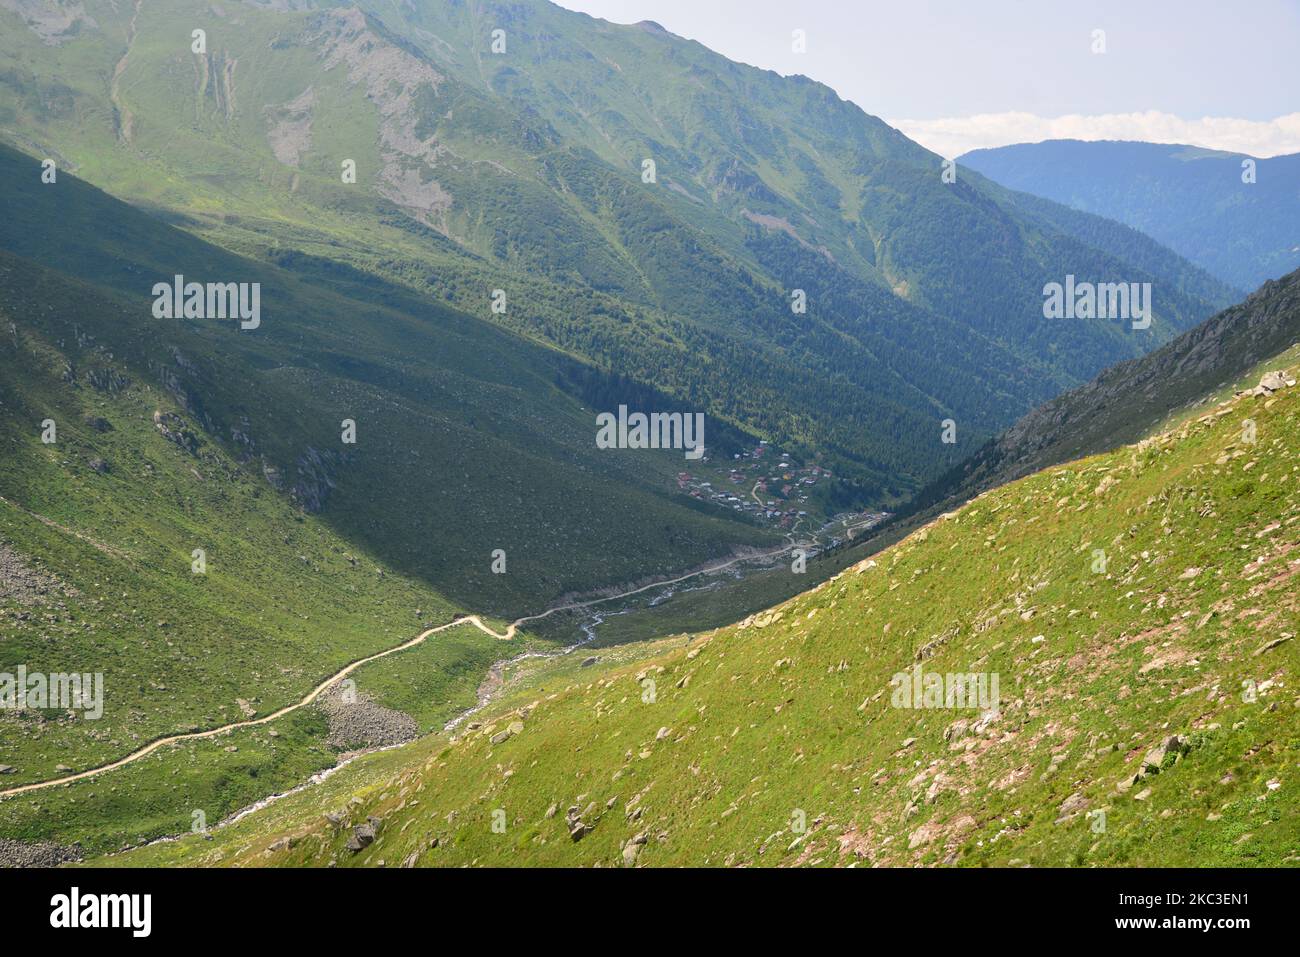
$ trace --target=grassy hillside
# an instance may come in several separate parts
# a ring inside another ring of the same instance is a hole
[[[1188,146],[1133,142],[1087,142],[1061,140],[972,151],[958,161],[1008,187],[1134,226],[1222,280],[1245,290],[1300,267],[1295,206],[1300,175],[1300,154],[1258,159],[1242,154]],[[1243,161],[1254,164],[1254,182],[1243,181]]]
[[[219,245],[368,299],[404,292],[445,303],[664,391],[670,398],[789,447],[822,454],[842,480],[848,504],[895,504],[1038,403],[1116,361],[1139,355],[1229,302],[1232,293],[1175,257],[1127,260],[1130,245],[1103,233],[1086,236],[1023,210],[974,173],[944,184],[939,159],[819,84],[744,67],[649,24],[620,28],[537,0],[507,4],[450,2],[213,6],[199,2],[129,5],[89,0],[62,30],[0,9],[0,134],[34,156],[50,157],[112,193],[160,212]],[[1140,334],[1117,323],[1049,323],[1042,320],[1042,285],[1067,275],[1156,283],[1156,323]],[[961,423],[955,446],[929,440],[949,416]],[[488,310],[493,289],[508,293],[506,313]],[[505,30],[505,53],[491,53],[491,30]],[[790,311],[796,288],[808,294],[807,313]],[[195,28],[207,31],[203,53],[190,47]],[[355,161],[356,183],[342,181],[343,162]],[[641,181],[646,158],[656,163],[654,182]]]
[[[781,537],[674,493],[682,453],[603,452],[594,448],[592,414],[561,385],[573,378],[598,387],[606,378],[566,357],[450,309],[419,302],[397,290],[383,302],[354,299],[263,262],[242,259],[126,206],[66,174],[42,186],[35,161],[0,149],[7,213],[0,230],[0,671],[103,673],[104,717],[92,721],[55,709],[0,710],[0,790],[106,764],[168,734],[217,727],[288,706],[347,663],[394,646],[459,612],[534,614],[569,593],[681,569],[740,546],[774,545]],[[164,750],[108,779],[32,793],[0,804],[0,834],[9,839],[53,840],[102,851],[186,828],[194,809],[216,819],[330,765],[351,745],[337,742],[325,714],[295,713],[273,728]],[[494,661],[534,644],[529,637],[508,645],[470,628],[444,634],[404,656],[404,670],[382,661],[356,675],[361,692],[426,732],[475,702],[478,685]],[[262,282],[263,325],[245,332],[233,321],[155,319],[148,292],[174,269],[193,277]],[[359,424],[355,446],[340,441],[345,416]],[[492,548],[507,550],[506,574],[492,574]]]
[[[1298,863],[1296,643],[1300,528],[1300,388],[1231,399],[1138,444],[1045,470],[980,497],[811,591],[730,627],[604,651],[593,666],[574,656],[526,667],[473,725],[371,758],[204,839],[189,838],[111,859],[120,864],[293,865],[911,865],[1281,865]],[[891,678],[919,666],[927,673],[998,675],[1001,693],[995,710],[895,707]]]

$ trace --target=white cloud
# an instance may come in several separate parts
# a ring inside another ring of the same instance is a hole
[[[1300,152],[1300,113],[1293,113],[1265,122],[1226,117],[1206,117],[1190,121],[1158,110],[1136,113],[1089,115],[1073,114],[1052,118],[1019,111],[927,120],[894,120],[888,121],[908,136],[941,156],[953,158],[973,149],[1056,139],[1101,140],[1124,140],[1191,145],[1247,154],[1259,158]]]

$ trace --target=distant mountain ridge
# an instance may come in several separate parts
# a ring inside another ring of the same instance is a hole
[[[959,158],[959,165],[975,170],[1005,186],[1131,225],[1230,284],[1247,292],[1300,266],[1300,153],[1258,160],[1243,154],[1186,146],[1123,141],[1055,140],[972,151]],[[1245,161],[1253,163],[1254,182],[1243,182]]]

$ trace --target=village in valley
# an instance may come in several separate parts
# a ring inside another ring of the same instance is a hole
[[[730,457],[708,455],[690,470],[679,471],[676,477],[678,490],[693,498],[744,513],[760,523],[790,531],[819,529],[835,519],[849,538],[887,518],[889,513],[875,511],[831,516],[825,507],[826,496],[817,493],[828,488],[834,477],[831,471],[816,464],[800,464],[764,440],[752,448],[732,453]]]

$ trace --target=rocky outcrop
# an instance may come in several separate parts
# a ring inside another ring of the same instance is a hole
[[[445,218],[452,205],[452,197],[428,174],[439,158],[440,144],[422,131],[421,121],[428,109],[419,107],[444,84],[444,76],[412,45],[393,42],[384,27],[357,8],[322,13],[312,19],[306,42],[320,49],[322,72],[343,65],[350,82],[362,87],[380,112],[379,145],[382,165],[379,173],[377,191],[425,225],[446,233]]]
[[[343,458],[337,453],[329,451],[323,452],[309,446],[304,454],[297,460],[296,467],[298,478],[289,492],[295,502],[307,512],[313,515],[321,512],[330,493],[335,487],[334,475]]]
[[[1245,392],[1237,393],[1238,396],[1249,395],[1257,397],[1262,396],[1269,396],[1282,389],[1296,386],[1296,380],[1288,375],[1283,371],[1273,371],[1264,375],[1258,385],[1254,388]]]
[[[35,0],[0,0],[0,8],[14,12],[46,45],[57,46],[80,35],[84,31],[97,29],[98,25],[79,0],[67,0],[58,4]]]
[[[197,434],[189,428],[184,418],[175,413],[158,410],[153,413],[153,423],[163,437],[177,445],[191,455],[197,455],[198,448],[202,444]]]
[[[125,376],[111,368],[92,369],[86,373],[86,378],[90,385],[97,390],[112,395],[116,395],[126,390],[130,384],[130,380]]]

